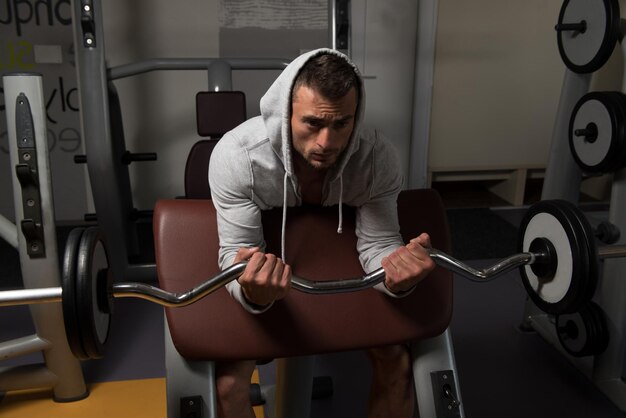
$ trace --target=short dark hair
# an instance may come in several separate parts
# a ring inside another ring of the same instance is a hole
[[[328,99],[335,100],[344,97],[353,87],[357,90],[357,95],[360,96],[360,85],[359,78],[355,69],[347,60],[337,55],[328,53],[318,55],[308,60],[301,69],[294,82],[292,92],[292,102],[299,87],[306,86],[315,90]]]

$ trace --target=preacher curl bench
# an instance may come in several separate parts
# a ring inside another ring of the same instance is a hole
[[[190,306],[166,310],[166,353],[168,417],[173,418],[189,413],[207,417],[216,417],[213,361],[276,358],[277,362],[277,377],[274,400],[269,400],[266,409],[283,418],[309,416],[312,381],[311,355],[359,349],[408,342],[411,349],[415,387],[420,417],[464,417],[450,335],[448,329],[452,313],[452,273],[438,266],[410,295],[396,300],[373,289],[347,293],[313,295],[292,290],[288,296],[261,315],[250,315],[222,288]],[[177,199],[157,201],[154,218],[155,253],[160,287],[171,292],[179,292],[192,287],[218,272],[217,253],[219,247],[214,206],[210,200]],[[354,229],[354,213],[344,219],[344,234],[336,234],[336,208],[301,207],[288,209],[286,232],[286,258],[296,276],[319,281],[363,276],[358,259]],[[405,240],[424,232],[430,233],[433,247],[449,251],[449,232],[442,203],[436,191],[425,189],[401,192],[398,203],[401,232]],[[281,216],[279,210],[264,212],[263,223],[268,252],[279,253]]]

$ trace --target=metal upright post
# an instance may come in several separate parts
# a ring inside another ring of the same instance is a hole
[[[609,335],[609,345],[603,353],[595,357],[592,378],[595,383],[622,411],[626,411],[626,384],[624,380],[626,363],[626,282],[623,277],[626,272],[626,259],[622,258],[605,259],[601,278],[595,296],[595,300],[605,313]],[[626,244],[626,215],[624,211],[626,207],[626,168],[615,173],[612,187],[609,217],[609,221],[622,231],[620,240],[615,244]]]
[[[626,411],[626,385],[625,380],[626,368],[626,282],[623,277],[626,272],[626,258],[614,258],[605,260],[601,279],[595,297],[598,304],[605,312],[609,334],[609,344],[605,352],[595,358],[592,378],[596,384],[622,411]],[[609,221],[621,231],[621,236],[617,244],[626,244],[626,169],[622,169],[615,173],[612,186],[609,215]],[[623,79],[622,92],[626,92],[626,74]],[[621,42],[622,53],[626,53],[626,43]]]
[[[167,418],[177,418],[190,415],[182,415],[181,410],[194,411],[197,417],[217,418],[217,406],[215,382],[215,367],[213,362],[207,361],[194,361],[183,358],[177,351],[172,340],[168,325],[166,316],[164,315],[166,378]],[[193,409],[184,403],[193,403]]]
[[[578,203],[581,180],[581,171],[570,152],[568,132],[570,119],[574,106],[581,97],[588,92],[591,78],[591,74],[576,74],[566,68],[559,102],[545,177],[541,196],[542,200],[551,199],[564,199],[576,204]]]
[[[427,339],[411,342],[411,348],[413,376],[419,413],[423,417],[453,417],[464,418],[465,414],[461,396],[459,381],[450,332],[448,328],[441,335]]]
[[[351,57],[351,7],[350,0],[329,0],[328,4],[329,48],[337,50]]]
[[[74,41],[76,58],[77,76],[80,100],[81,127],[83,134],[88,170],[96,211],[97,220],[103,231],[106,240],[112,245],[108,245],[108,258],[114,277],[123,278],[128,265],[128,251],[135,251],[138,246],[136,232],[131,219],[133,209],[128,168],[121,162],[126,148],[112,137],[109,107],[107,70],[105,60],[105,51],[101,2],[97,0],[73,0]]]
[[[306,418],[310,417],[312,387],[313,383],[313,376],[314,356],[297,357],[285,358],[277,360],[275,398],[275,417],[286,418]]]
[[[41,75],[15,74],[3,77],[11,166],[14,171],[13,183],[18,246],[22,276],[25,288],[60,287],[60,272],[57,247],[56,232],[48,151],[47,130],[45,122],[45,105]],[[0,347],[0,358],[11,356],[17,351],[24,353],[42,350],[46,365],[9,370],[4,379],[0,378],[0,390],[6,390],[5,382],[11,389],[19,389],[52,386],[56,401],[69,401],[81,399],[88,395],[79,361],[71,353],[66,338],[61,306],[57,304],[39,304],[30,307],[37,335],[23,338]]]
[[[225,60],[213,60],[208,67],[208,83],[209,91],[217,92],[220,91],[232,91],[232,68],[229,62]]]

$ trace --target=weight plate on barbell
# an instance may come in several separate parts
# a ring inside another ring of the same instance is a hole
[[[571,355],[577,357],[581,357],[600,354],[607,348],[609,340],[609,333],[604,312],[595,302],[590,302],[581,308],[578,312],[560,315],[556,316],[555,325],[559,341],[564,349]]]
[[[75,357],[81,360],[85,360],[89,358],[82,343],[82,338],[78,321],[77,301],[76,290],[76,262],[81,238],[85,228],[74,228],[70,233],[66,242],[62,263],[62,306],[66,336],[70,349]]]
[[[595,243],[588,244],[589,236],[593,237],[590,227],[580,215],[577,209],[569,202],[557,200],[545,200],[537,203],[530,207],[520,225],[519,246],[521,252],[528,252],[532,243],[538,239],[545,239],[552,245],[557,262],[554,269],[548,269],[550,274],[544,275],[531,265],[521,266],[520,271],[523,283],[529,296],[540,309],[550,314],[559,314],[577,311],[581,306],[590,300],[597,281],[597,270],[596,253],[592,252]]]
[[[619,92],[594,92],[584,95],[575,105],[570,119],[569,130],[569,143],[572,156],[582,170],[591,173],[604,173],[616,171],[624,166],[625,159],[624,154],[626,150],[626,96]]]
[[[598,250],[596,242],[596,235],[594,230],[583,212],[576,206],[572,204],[569,207],[572,222],[579,224],[578,232],[586,246],[588,267],[587,268],[587,273],[584,278],[583,283],[583,289],[579,296],[579,301],[576,303],[580,306],[586,304],[591,300],[595,293],[600,273],[600,268],[598,254]]]
[[[78,253],[76,281],[77,309],[82,339],[82,343],[89,358],[95,359],[103,357],[103,348],[108,338],[111,319],[111,296],[108,291],[110,282],[107,254],[100,228],[90,227],[85,230],[81,239]]]
[[[570,70],[577,73],[591,73],[601,68],[611,56],[620,35],[620,14],[618,0],[591,1],[587,0],[565,0],[560,11],[556,28],[559,53],[563,61]],[[580,25],[579,29],[563,28],[569,25]]]

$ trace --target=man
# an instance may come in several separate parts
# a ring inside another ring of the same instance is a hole
[[[436,266],[424,248],[430,246],[430,237],[424,233],[405,246],[399,234],[396,201],[402,182],[398,161],[392,147],[377,132],[360,129],[365,103],[362,81],[357,69],[344,55],[330,49],[320,49],[302,55],[289,64],[260,100],[261,116],[250,119],[224,136],[215,148],[210,161],[209,178],[213,201],[217,211],[220,243],[219,263],[222,269],[245,259],[250,260],[239,280],[229,283],[228,291],[251,313],[259,313],[271,308],[273,302],[284,297],[290,289],[291,269],[285,262],[284,226],[288,207],[304,204],[338,205],[338,233],[341,233],[342,208],[344,204],[357,207],[356,230],[358,251],[363,268],[367,273],[383,266],[386,274],[385,281],[377,287],[391,297],[403,297]],[[404,345],[367,350],[373,369],[372,389],[369,402],[369,417],[411,417],[415,403],[409,355]],[[218,413],[223,417],[253,417],[248,396],[248,387],[255,364],[251,362],[220,363],[216,366],[218,401]],[[275,207],[283,207],[282,255],[265,254],[260,212]]]

